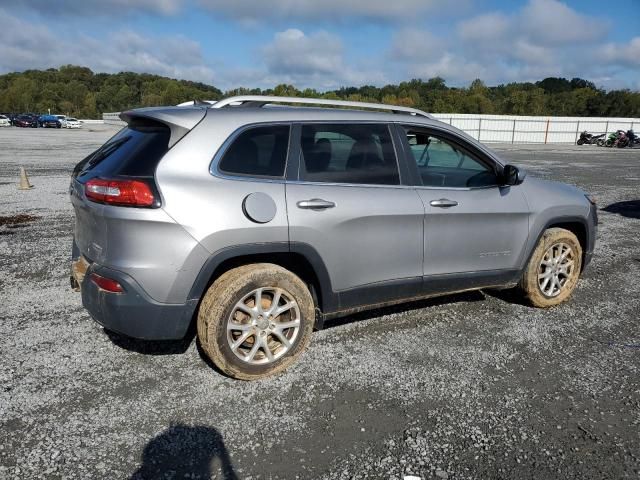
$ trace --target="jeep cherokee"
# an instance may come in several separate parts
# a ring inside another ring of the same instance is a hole
[[[326,319],[377,307],[448,293],[487,288],[519,288],[534,307],[551,307],[568,299],[594,250],[597,219],[594,201],[575,187],[525,176],[525,172],[502,161],[494,152],[464,133],[414,108],[340,101],[278,97],[246,96],[184,106],[137,109],[120,114],[127,126],[74,168],[70,190],[76,218],[72,257],[72,284],[81,291],[83,305],[95,320],[109,330],[140,339],[181,339],[194,321],[202,348],[221,371],[238,379],[256,379],[281,371],[296,360],[309,344],[313,328],[320,328]]]

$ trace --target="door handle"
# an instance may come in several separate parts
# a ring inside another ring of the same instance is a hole
[[[457,201],[441,198],[443,199],[433,200],[429,204],[434,207],[446,208],[455,206],[459,205]]]
[[[305,209],[319,210],[331,208],[335,207],[337,205],[333,202],[320,199],[311,199],[307,200],[298,201],[297,204],[298,208]]]

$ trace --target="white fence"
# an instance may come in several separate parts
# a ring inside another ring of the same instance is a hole
[[[114,112],[110,113],[103,113],[103,120],[104,124],[110,124],[114,125],[123,126],[125,125],[125,122],[124,122],[119,118],[120,112]]]
[[[608,134],[620,129],[626,131],[640,126],[640,118],[565,117],[550,117],[464,114],[432,114],[435,118],[458,128],[480,141],[487,143],[495,142],[506,143],[536,143],[540,144],[557,143],[575,143],[581,132],[585,130],[590,133],[599,134],[603,133]]]
[[[586,130],[590,133],[597,134],[603,133],[608,134],[620,129],[624,131],[640,127],[640,118],[565,117],[518,116],[498,115],[454,114],[441,114],[432,114],[436,119],[449,124],[464,131],[481,142],[490,143],[511,143],[550,144],[575,143],[582,131]],[[103,113],[103,120],[105,124],[122,125],[126,124],[119,118],[119,112]]]

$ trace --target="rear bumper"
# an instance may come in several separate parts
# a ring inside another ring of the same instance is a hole
[[[93,263],[88,268],[80,286],[83,306],[87,309],[93,319],[105,328],[130,337],[147,340],[175,340],[182,339],[186,334],[197,305],[197,300],[191,300],[184,304],[170,304],[155,302],[130,275]],[[91,280],[91,272],[115,280],[124,288],[124,293],[113,293],[102,290]]]

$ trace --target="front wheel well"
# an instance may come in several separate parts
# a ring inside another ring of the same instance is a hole
[[[559,222],[550,224],[546,227],[545,231],[551,228],[559,228],[567,230],[573,233],[577,238],[583,251],[581,270],[584,268],[585,257],[584,253],[586,253],[588,245],[587,238],[587,230],[585,225],[580,222],[576,221],[571,221],[567,222]]]

